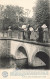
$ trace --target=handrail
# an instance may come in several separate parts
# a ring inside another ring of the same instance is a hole
[[[50,47],[50,43],[45,43],[34,41],[29,40],[25,40],[14,38],[0,38],[0,40],[9,40],[21,42],[26,43],[38,45]]]

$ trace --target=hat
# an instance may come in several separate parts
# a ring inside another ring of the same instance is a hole
[[[46,24],[44,24],[40,27],[44,28],[47,28]]]
[[[31,31],[33,31],[33,28],[31,27],[28,29]]]
[[[10,29],[11,27],[12,26],[7,27]]]
[[[22,29],[26,29],[26,25],[22,25]]]

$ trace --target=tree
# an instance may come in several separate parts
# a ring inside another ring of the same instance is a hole
[[[8,5],[7,5],[3,13],[3,15],[5,18],[14,19],[16,17],[16,13],[14,9],[14,6]]]
[[[0,5],[0,32],[3,28],[3,16],[4,6],[2,5]]]
[[[18,6],[7,5],[6,8],[5,8],[3,13],[4,19],[5,20],[3,26],[4,24],[4,28],[6,24],[7,28],[6,26],[7,29],[9,25],[13,27],[11,28],[15,28],[16,29],[19,25],[19,21],[20,17],[23,13],[23,8]]]
[[[4,6],[2,5],[0,5],[0,19],[4,18],[3,17]]]
[[[49,30],[49,0],[38,0],[37,3],[35,12],[35,16],[36,18],[35,19],[37,27],[38,26],[42,26],[40,25],[46,24],[48,27]]]
[[[18,18],[18,23],[20,18],[23,14],[23,7],[16,6],[15,9],[16,15]]]
[[[7,17],[11,19],[16,19],[16,16],[19,16],[17,17],[21,16],[23,13],[23,8],[18,6],[15,6],[7,5],[3,13],[4,15],[4,17],[8,18]],[[19,19],[20,18],[18,18],[18,19]]]
[[[30,12],[30,10],[29,9],[25,9],[24,14],[26,18],[26,23],[28,23],[28,19]]]

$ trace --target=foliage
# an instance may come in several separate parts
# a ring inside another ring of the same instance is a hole
[[[24,24],[28,24],[29,23],[32,27],[33,23],[33,22],[31,18],[28,18],[28,13],[27,12],[29,12],[29,9],[26,10],[26,12],[24,11],[23,7],[16,6],[8,5],[6,6],[0,5],[0,19],[2,19],[2,24],[0,24],[0,29],[3,28],[1,29],[8,30],[8,28],[10,25],[12,30],[17,29],[17,28],[22,26]],[[25,12],[25,17],[24,15]],[[27,18],[26,16],[27,14]]]
[[[4,16],[3,25],[4,29],[8,29],[9,25],[10,27],[11,25],[12,29],[17,29],[19,24],[17,23],[19,23],[18,20],[20,19],[20,15],[24,14],[23,13],[23,8],[18,6],[15,6],[7,5],[3,12],[3,18]]]
[[[45,24],[48,26],[49,29],[49,0],[38,0],[37,3],[35,13],[35,22],[37,23],[34,23],[38,26],[37,27],[42,25]]]

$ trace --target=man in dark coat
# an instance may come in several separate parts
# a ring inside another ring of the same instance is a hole
[[[39,42],[43,42],[43,31],[42,27],[40,27],[38,28],[39,36],[38,42],[39,40]]]
[[[29,29],[31,26],[28,24],[27,30],[28,34],[28,40],[30,40],[31,31]]]

